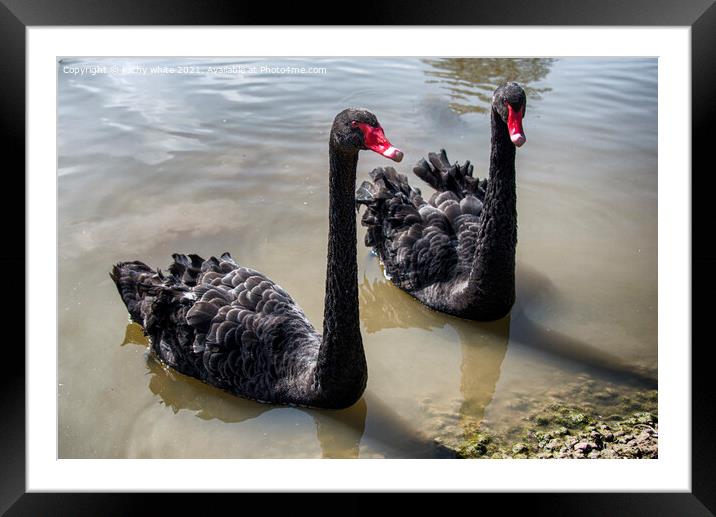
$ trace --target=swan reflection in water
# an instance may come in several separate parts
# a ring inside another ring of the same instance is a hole
[[[415,328],[430,331],[449,325],[457,332],[461,352],[460,383],[461,401],[459,411],[459,417],[478,423],[483,419],[485,410],[492,400],[509,339],[510,315],[495,321],[481,322],[462,319],[434,311],[421,303],[386,280],[380,271],[378,261],[371,255],[365,263],[366,275],[359,287],[359,297],[361,305],[361,317],[365,330],[369,334],[392,328]],[[433,408],[439,412],[441,408]]]
[[[384,453],[386,457],[417,458],[454,457],[453,452],[416,431],[368,389],[359,401],[348,409],[326,410],[307,408],[293,408],[311,416],[316,426],[316,435],[322,451],[322,458],[359,458],[361,443],[366,443]],[[176,413],[182,410],[193,411],[196,416],[205,420],[217,419],[227,423],[239,423],[258,417],[264,413],[283,406],[263,404],[235,396],[179,373],[165,366],[152,355],[148,353],[146,363],[150,374],[149,389],[161,399],[162,403]],[[127,325],[123,345],[134,344],[145,346],[149,344],[139,324],[131,323]],[[377,420],[379,424],[371,427],[372,433],[366,435],[366,418],[369,407],[371,420]]]
[[[364,262],[365,276],[360,286],[361,320],[368,335],[389,328],[414,328],[430,330],[451,326],[457,333],[461,351],[460,384],[461,400],[459,416],[463,423],[478,424],[483,421],[486,409],[492,400],[509,342],[538,351],[548,361],[559,360],[575,371],[588,373],[597,379],[640,387],[657,388],[656,370],[628,362],[602,349],[598,343],[590,343],[577,337],[548,328],[529,317],[528,312],[543,306],[561,302],[564,297],[546,276],[526,263],[518,263],[516,270],[517,301],[509,315],[496,321],[482,322],[461,319],[434,311],[396,287],[384,277],[378,260],[370,253]]]

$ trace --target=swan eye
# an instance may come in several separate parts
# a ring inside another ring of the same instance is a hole
[[[350,122],[352,127],[356,127],[358,126],[358,122],[354,120]]]

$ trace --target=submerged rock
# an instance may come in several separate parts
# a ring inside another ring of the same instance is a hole
[[[519,444],[515,444],[512,448],[513,453],[518,454],[524,453],[528,451],[528,447],[525,444],[521,443],[517,443]]]
[[[590,452],[594,448],[590,443],[584,442],[579,442],[574,445],[574,450],[583,454]]]

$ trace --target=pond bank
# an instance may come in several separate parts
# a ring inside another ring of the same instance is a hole
[[[648,412],[636,412],[622,420],[617,414],[607,419],[601,419],[579,412],[576,408],[564,406],[552,406],[546,409],[557,415],[554,422],[544,425],[539,424],[527,429],[521,441],[514,442],[497,433],[493,433],[485,426],[479,426],[466,436],[455,452],[462,458],[602,458],[658,458],[658,423],[656,415]],[[566,419],[570,420],[570,427],[558,424]]]
[[[551,391],[547,397],[519,394],[513,402],[523,410],[523,417],[505,426],[485,418],[479,421],[463,418],[457,434],[438,436],[435,441],[454,450],[458,457],[494,459],[501,458],[609,458],[658,458],[658,392],[654,389],[626,388],[596,381],[584,374],[577,381]],[[584,404],[575,404],[573,400],[585,400]]]

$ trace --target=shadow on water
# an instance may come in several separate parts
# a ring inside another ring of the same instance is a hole
[[[588,369],[593,375],[607,379],[646,388],[657,388],[656,372],[627,363],[616,356],[602,350],[598,344],[587,342],[577,337],[547,328],[531,319],[525,312],[526,308],[549,303],[559,298],[560,294],[554,285],[544,274],[525,264],[518,264],[516,273],[517,291],[517,301],[511,313],[511,340],[571,362],[576,366]]]
[[[368,441],[378,450],[387,451],[387,457],[421,458],[454,457],[454,452],[420,434],[378,397],[367,390],[363,397],[350,408],[339,410],[323,410],[307,408],[294,408],[310,415],[315,422],[317,438],[321,448],[323,458],[359,458],[361,441]],[[148,354],[146,363],[150,374],[149,389],[162,400],[163,404],[177,413],[181,410],[193,411],[197,417],[207,420],[217,419],[227,423],[240,423],[257,417],[280,406],[267,405],[238,397],[179,373],[165,366],[152,355]],[[123,345],[132,344],[148,346],[148,342],[142,331],[142,327],[134,322],[127,325]],[[366,433],[366,418],[370,407],[370,420],[378,422]]]
[[[438,83],[449,91],[451,99],[450,108],[458,114],[473,112],[486,112],[490,106],[492,95],[496,87],[508,81],[516,81],[523,85],[529,98],[538,99],[541,93],[549,92],[550,88],[539,88],[530,85],[546,77],[555,59],[547,58],[441,58],[421,60],[433,68],[425,72],[430,78],[429,83]]]

